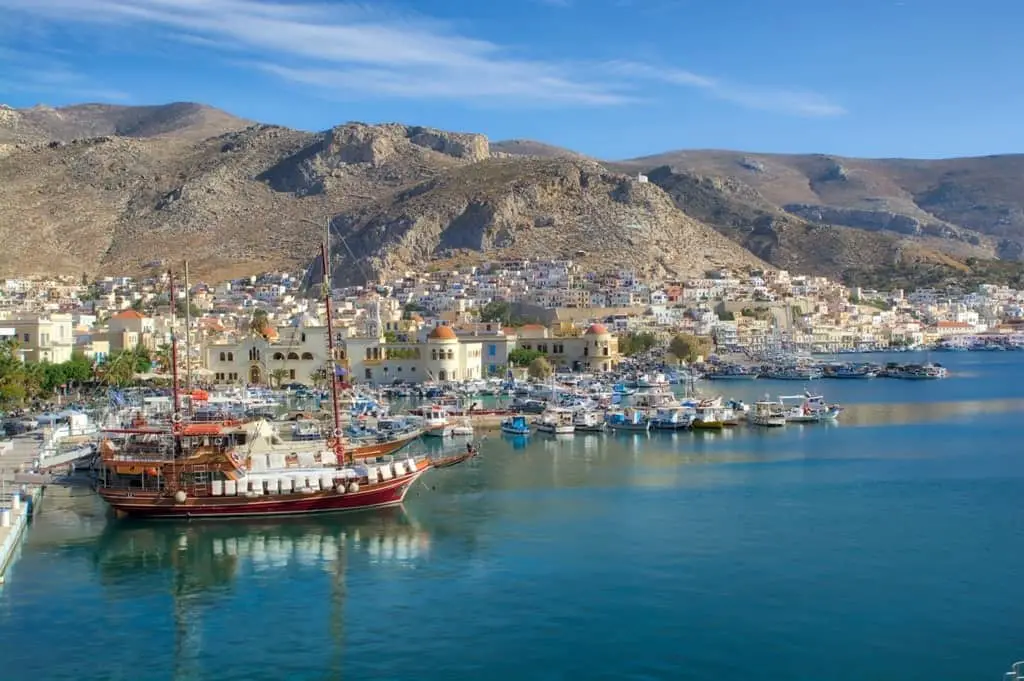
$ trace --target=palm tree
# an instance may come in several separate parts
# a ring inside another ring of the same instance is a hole
[[[289,371],[282,368],[277,368],[270,372],[271,385],[274,387],[280,388],[285,378],[289,377]]]

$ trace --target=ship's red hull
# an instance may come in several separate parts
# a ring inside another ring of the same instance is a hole
[[[387,507],[401,504],[409,488],[427,468],[353,492],[338,493],[332,490],[304,494],[300,493],[251,497],[245,496],[189,497],[181,504],[172,498],[154,493],[134,492],[130,495],[120,490],[98,489],[100,496],[118,513],[137,518],[166,519],[235,518],[319,514]]]

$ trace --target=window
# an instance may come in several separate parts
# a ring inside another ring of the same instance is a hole
[[[454,351],[450,349],[447,352],[447,359],[449,360],[453,360],[454,358]]]
[[[304,343],[306,342],[306,334],[307,333],[303,332],[301,334],[301,342]]]
[[[371,360],[372,358],[372,352],[371,348],[366,348],[365,355],[365,359],[367,360]]]
[[[226,353],[224,352],[220,352],[219,355],[219,361],[223,362],[226,361]]]
[[[294,352],[289,352],[287,358],[289,360],[296,360],[300,359],[298,354]]]
[[[608,356],[609,354],[609,348],[606,346],[605,345],[602,349],[602,355],[604,356]]]
[[[301,358],[303,360],[313,360],[314,358],[312,353],[308,352],[303,352]]]
[[[23,339],[25,343],[29,343],[30,341],[30,335],[29,333],[25,333],[24,335],[23,333]]]
[[[366,368],[364,372],[365,378],[368,380],[372,380],[372,369],[368,368]]]
[[[283,353],[277,352],[276,351],[273,355],[273,360],[284,360],[284,356]]]
[[[432,349],[431,354],[431,359],[435,362],[438,358],[438,353],[437,349]]]
[[[583,352],[583,356],[585,356],[585,357],[589,355],[589,346],[584,346]]]
[[[489,344],[488,347],[488,356],[491,357],[495,357],[497,354],[497,345],[495,344]]]
[[[292,381],[296,378],[296,372],[294,369],[290,369],[289,372],[289,377]]]
[[[234,361],[233,352],[228,352],[227,355],[227,361],[232,362]]]

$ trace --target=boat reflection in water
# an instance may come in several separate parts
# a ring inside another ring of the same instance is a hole
[[[137,521],[110,523],[95,543],[94,564],[102,583],[114,598],[129,599],[151,597],[155,583],[166,583],[172,596],[174,679],[202,678],[204,662],[216,651],[204,648],[203,615],[215,615],[219,605],[235,598],[237,593],[265,586],[267,577],[293,580],[296,570],[321,570],[330,585],[317,600],[329,606],[319,615],[321,630],[329,634],[330,678],[341,678],[346,566],[349,560],[362,554],[369,565],[410,564],[429,553],[430,535],[401,507],[326,517],[305,517],[252,520],[244,522],[216,521],[175,525]]]

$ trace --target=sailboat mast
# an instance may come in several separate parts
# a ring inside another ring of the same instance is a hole
[[[334,333],[331,294],[330,274],[327,242],[325,240],[321,245],[321,254],[323,269],[323,289],[326,312],[328,346],[328,364],[330,371],[330,377],[333,423],[334,427],[332,440],[334,450],[339,458],[339,462],[344,462],[344,448],[341,439],[341,419],[337,380],[337,368],[335,358]]]
[[[190,296],[189,265],[187,259],[184,263],[184,290],[185,312],[185,356],[186,368],[185,384],[186,392],[191,393],[192,382],[191,344],[190,340],[191,332]]]
[[[173,407],[172,420],[176,423],[180,423],[181,417],[180,393],[178,363],[176,324],[176,297],[173,271],[168,270],[169,284],[169,294],[171,323],[170,334],[171,339],[170,360],[172,375],[172,389]]]

